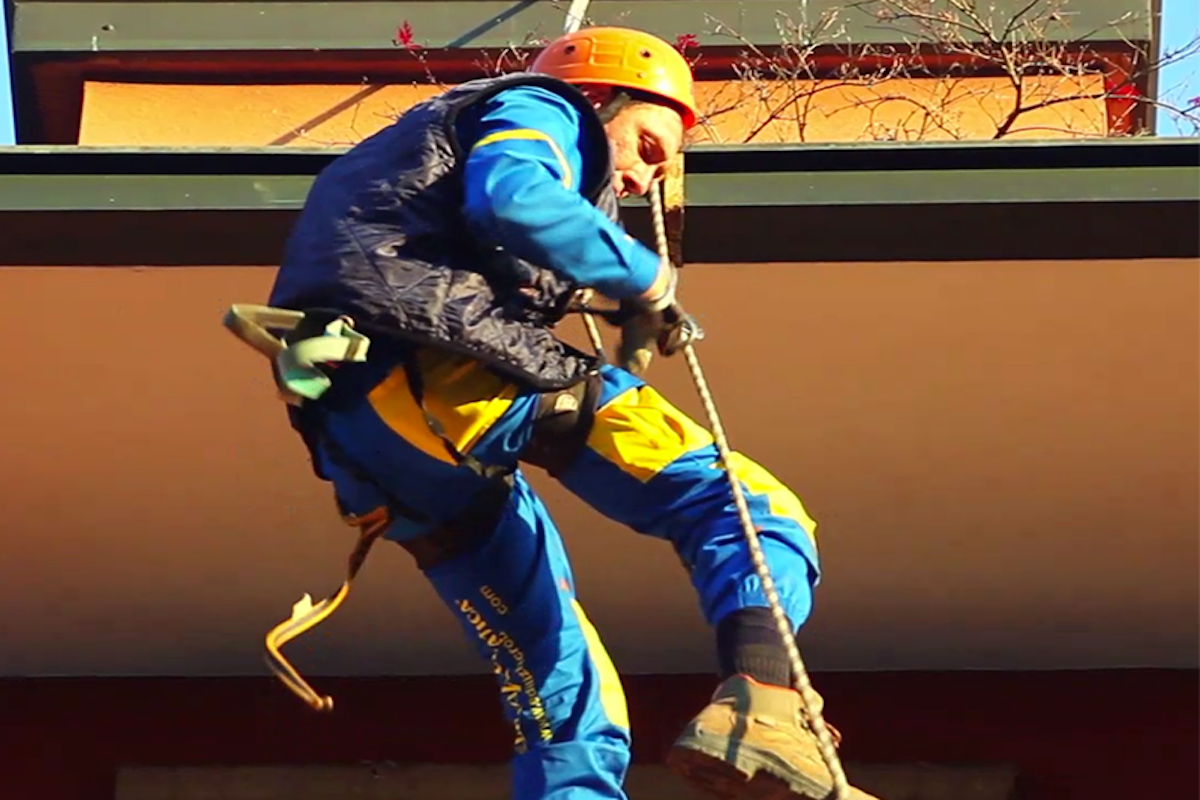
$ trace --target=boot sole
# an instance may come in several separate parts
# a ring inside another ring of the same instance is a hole
[[[666,762],[669,770],[696,788],[722,800],[826,800],[834,795],[832,783],[816,780],[783,762],[772,754],[745,744],[732,745],[728,737],[698,736],[685,744],[677,743],[669,752]]]

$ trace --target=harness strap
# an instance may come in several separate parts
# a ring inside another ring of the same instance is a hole
[[[445,448],[457,464],[465,466],[480,476],[490,479],[498,479],[512,473],[515,468],[484,464],[473,456],[461,452],[446,433],[443,425],[427,408],[424,398],[424,384],[415,354],[405,357],[404,368],[409,386],[414,398],[424,417],[426,424],[442,442]]]
[[[326,310],[297,311],[253,304],[236,304],[227,311],[222,324],[238,338],[271,361],[280,397],[292,407],[288,412],[311,452],[320,476],[318,442],[335,462],[381,490],[388,504],[362,516],[347,514],[338,506],[344,520],[359,529],[359,537],[348,559],[346,578],[338,591],[315,605],[307,592],[292,608],[291,616],[271,629],[265,637],[267,667],[294,693],[316,711],[332,711],[332,696],[318,694],[281,653],[282,647],[330,617],[349,595],[351,586],[375,542],[385,533],[396,515],[422,521],[428,518],[401,503],[360,468],[329,437],[320,437],[310,415],[321,407],[304,402],[319,399],[333,384],[319,364],[366,361],[370,340],[354,329],[351,318]],[[468,549],[493,531],[511,491],[513,469],[486,465],[456,449],[439,420],[427,410],[423,395],[423,383],[413,355],[403,362],[411,389],[429,427],[438,435],[456,462],[491,480],[458,518],[437,527],[432,534],[401,544],[414,556],[422,570]]]
[[[304,679],[283,655],[281,649],[285,644],[311,629],[332,615],[348,596],[353,582],[374,544],[390,525],[391,517],[387,508],[381,507],[362,517],[346,516],[346,521],[360,529],[359,537],[348,559],[347,575],[340,589],[333,595],[314,605],[311,596],[306,593],[293,607],[290,618],[273,627],[265,637],[266,652],[265,661],[274,674],[294,693],[315,710],[329,712],[333,707],[333,698],[328,695],[320,695]]]
[[[359,538],[348,559],[347,577],[336,593],[315,605],[307,592],[294,606],[290,618],[273,627],[266,636],[266,664],[285,686],[316,711],[332,711],[334,698],[316,692],[281,653],[283,646],[316,626],[332,615],[348,596],[353,582],[374,544],[386,532],[395,516],[404,516],[421,521],[429,518],[397,501],[391,493],[354,464],[343,451],[328,438],[321,438],[325,449],[338,464],[353,471],[356,476],[373,484],[383,493],[387,504],[361,516],[345,513],[339,500],[339,509],[345,522],[360,529]],[[416,539],[397,542],[416,559],[417,567],[424,571],[445,560],[469,551],[493,533],[511,494],[512,479],[509,474],[494,476],[468,504],[461,515],[435,527],[432,532]]]
[[[250,304],[234,304],[226,313],[222,322],[228,330],[271,362],[274,377],[282,399],[300,413],[305,400],[316,400],[333,384],[318,365],[324,363],[365,362],[370,340],[354,329],[350,318],[325,312],[307,312]],[[359,537],[348,559],[346,578],[338,591],[315,605],[307,592],[293,607],[291,617],[268,631],[265,640],[267,665],[283,684],[316,711],[331,711],[333,706],[332,697],[319,695],[283,656],[281,647],[311,629],[333,614],[348,596],[353,582],[374,543],[386,530],[391,520],[391,509],[381,508],[363,517],[345,516],[346,522],[359,528]],[[287,334],[298,334],[296,342],[286,342]],[[283,332],[284,338],[277,337],[273,331]]]
[[[603,383],[598,372],[593,371],[582,381],[559,392],[541,394],[534,419],[532,435],[519,460],[547,470],[549,475],[557,477],[561,471],[570,466],[585,447],[593,427]]]
[[[311,322],[315,312],[304,312],[259,305],[234,304],[226,314],[222,323],[242,341],[268,358],[272,363],[277,386],[283,399],[290,404],[298,405],[305,400],[318,400],[333,383],[318,365],[325,363],[366,362],[370,342],[367,337],[354,329],[352,319],[341,315],[332,316],[320,332],[289,342],[274,335],[271,330],[283,331],[285,335],[294,332],[306,322]]]
[[[241,340],[255,349],[269,359],[273,360],[286,346],[282,340],[271,334],[270,330],[289,332],[295,329],[304,318],[304,312],[258,305],[233,304],[223,318],[223,325]]]

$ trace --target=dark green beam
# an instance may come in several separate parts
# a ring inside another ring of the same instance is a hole
[[[63,175],[0,175],[0,213],[8,211],[245,211],[295,210],[301,208],[314,177],[310,175]]]
[[[949,144],[701,147],[686,157],[686,200],[688,208],[721,208],[1072,203],[1200,201],[1200,140],[1135,139],[1034,145],[975,143]],[[341,150],[304,151],[287,149],[146,151],[98,148],[0,148],[0,211],[286,211],[300,208],[316,173]]]
[[[686,179],[687,208],[859,206],[1008,203],[1200,201],[1200,169],[1167,166],[1112,169],[1080,169],[978,170],[829,173],[694,175]],[[300,209],[314,177],[310,176],[241,175],[0,175],[0,211],[121,211],[196,210],[263,211]],[[643,206],[645,202],[631,201],[629,207]]]
[[[400,22],[410,22],[417,42],[431,48],[497,49],[529,43],[532,38],[550,38],[562,31],[567,1],[418,0],[407,2],[213,2],[202,0],[104,2],[100,1],[14,0],[13,51],[17,53],[84,53],[154,51],[388,50]],[[702,46],[737,45],[735,37],[719,30],[720,25],[760,45],[781,43],[780,23],[806,20],[800,1],[750,0],[707,2],[695,0],[594,0],[589,7],[589,21],[595,24],[622,24],[643,28],[673,41],[679,34],[694,34]],[[1049,25],[1049,36],[1057,40],[1149,42],[1154,34],[1152,0],[1080,0],[1065,7],[1059,23]],[[834,43],[899,43],[913,27],[879,22],[868,0],[865,8],[850,8],[854,0],[809,0],[806,18],[815,22],[825,12],[839,8]],[[999,27],[1029,0],[995,0],[980,4]]]

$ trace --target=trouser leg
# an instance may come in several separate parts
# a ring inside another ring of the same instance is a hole
[[[623,784],[629,761],[630,734],[624,694],[615,668],[575,595],[573,577],[561,537],[542,502],[519,475],[510,503],[493,536],[475,551],[428,569],[425,573],[492,667],[500,686],[502,704],[514,733],[516,755],[513,764],[514,797],[550,800],[624,800]]]
[[[671,542],[687,569],[706,618],[717,630],[722,679],[711,701],[683,731],[668,757],[672,769],[703,791],[723,798],[810,800],[827,797],[833,781],[822,760],[799,694],[789,687],[791,674],[782,641],[766,609],[767,599],[753,565],[733,494],[711,435],[639,379],[619,369],[605,367],[599,407],[584,451],[557,479],[596,510],[636,530]],[[814,524],[798,497],[762,466],[736,452],[727,466],[742,489],[782,606],[793,630],[806,622],[812,606],[812,590],[820,576]]]
[[[563,485],[599,512],[642,533],[670,541],[686,567],[707,621],[714,627],[736,610],[766,606],[766,598],[754,569],[728,481],[710,433],[665,400],[657,391],[623,370],[606,366],[602,371],[603,387],[593,427],[581,456],[557,476]],[[783,606],[794,629],[802,626],[811,611],[812,589],[820,576],[814,522],[797,496],[758,463],[735,451],[730,468],[740,482]]]
[[[498,681],[502,708],[514,735],[513,796],[525,800],[627,800],[622,788],[629,762],[630,733],[624,695],[615,668],[577,598],[570,564],[560,534],[544,505],[519,472],[514,475],[512,490],[491,532],[473,531],[469,547],[433,548],[459,553],[423,566],[423,572],[492,669]],[[397,417],[406,406],[377,391],[373,402],[340,412],[325,427],[372,480],[366,482],[334,464],[327,465],[345,512],[365,515],[391,495],[432,514],[443,514],[479,489],[483,479],[449,467],[431,442],[413,444],[398,434],[414,421]],[[430,527],[399,521],[387,535],[413,552],[428,552],[418,541],[430,535]],[[439,391],[436,384],[426,387],[427,394]]]

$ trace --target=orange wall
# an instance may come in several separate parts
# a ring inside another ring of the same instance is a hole
[[[282,145],[318,147],[350,145],[371,134],[417,100],[439,90],[431,85],[196,85],[89,82],[85,84],[79,143],[87,145],[259,146]],[[799,81],[765,84],[734,81],[705,81],[698,86],[702,107],[712,115],[712,124],[697,131],[700,141],[723,142],[852,141],[882,139],[991,139],[1016,102],[1013,87],[1000,78],[966,79],[891,80],[874,85],[846,85],[830,82]],[[1022,114],[1012,129],[1012,138],[1058,138],[1107,134],[1106,108],[1102,100],[1080,98]],[[1082,79],[1028,78],[1021,93],[1026,106],[1049,98],[1082,97],[1102,91],[1102,78],[1095,76]]]
[[[1134,261],[688,265],[681,291],[709,334],[699,351],[733,442],[797,489],[817,517],[826,573],[803,645],[814,670],[1197,666],[1200,355],[1200,272],[1194,259]],[[267,267],[94,268],[0,269],[0,319],[29,344],[7,352],[5,367],[16,383],[0,396],[5,435],[0,480],[6,534],[0,538],[1,675],[261,675],[262,636],[302,594],[330,592],[339,582],[352,532],[336,518],[329,487],[316,480],[274,394],[266,363],[220,327],[221,315],[231,302],[262,302],[275,272]],[[709,671],[713,644],[671,548],[602,518],[539,471],[531,470],[570,547],[582,600],[624,673]],[[400,548],[385,544],[374,553],[347,606],[297,647],[297,664],[307,675],[454,674],[484,669],[452,618]],[[704,415],[681,360],[659,359],[649,378],[688,414]],[[578,344],[582,327],[573,320],[563,327]]]

